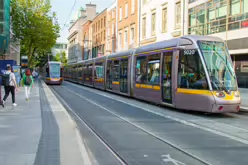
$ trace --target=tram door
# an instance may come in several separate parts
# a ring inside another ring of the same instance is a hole
[[[128,93],[128,59],[123,59],[125,60],[121,60],[120,63],[120,92],[124,93]]]
[[[162,73],[162,96],[163,102],[171,104],[172,102],[172,74],[171,76],[172,70],[172,66],[173,52],[164,52],[163,55],[163,63],[162,68],[163,66]]]
[[[112,61],[107,61],[107,70],[106,77],[107,89],[112,90]]]

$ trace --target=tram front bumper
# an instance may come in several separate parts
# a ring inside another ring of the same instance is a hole
[[[233,112],[239,112],[240,108],[240,104],[214,104],[212,109],[212,113],[218,113]]]

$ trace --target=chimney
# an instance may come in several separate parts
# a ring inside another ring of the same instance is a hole
[[[89,20],[93,20],[96,15],[96,5],[94,4],[86,4],[86,14]]]
[[[82,6],[80,10],[80,14],[79,18],[82,17],[86,16],[87,14],[86,15],[86,11]]]

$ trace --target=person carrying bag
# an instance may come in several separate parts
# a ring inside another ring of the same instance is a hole
[[[23,75],[22,83],[22,87],[23,85],[25,89],[26,98],[27,102],[29,99],[31,88],[32,87],[34,82],[30,69],[27,69]]]

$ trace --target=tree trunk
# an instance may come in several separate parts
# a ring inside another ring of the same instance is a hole
[[[28,65],[29,67],[31,63],[32,51],[32,40],[29,47],[28,56]]]

